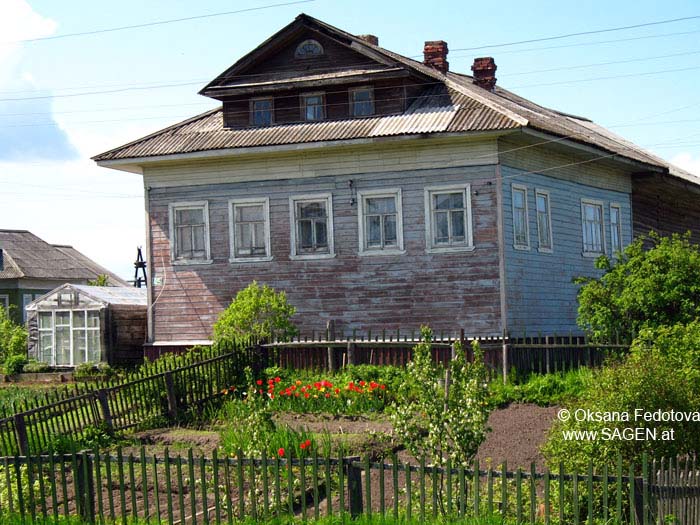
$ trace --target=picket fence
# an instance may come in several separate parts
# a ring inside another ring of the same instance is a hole
[[[496,518],[502,523],[557,524],[611,523],[624,524],[697,524],[700,519],[700,480],[694,461],[643,462],[638,471],[634,464],[624,468],[620,459],[614,472],[595,472],[590,466],[586,472],[537,472],[533,463],[529,469],[509,471],[505,464],[496,469],[479,465],[432,467],[422,460],[415,464],[398,461],[395,455],[378,461],[356,457],[319,457],[314,450],[302,458],[247,458],[240,453],[234,457],[195,457],[191,449],[184,455],[147,455],[143,447],[126,455],[120,449],[113,455],[84,451],[78,454],[0,457],[0,516],[18,516],[31,523],[63,516],[80,516],[88,523],[128,523],[135,520],[172,525],[229,524],[247,518],[260,522],[276,517],[310,520],[333,515],[389,517],[433,523],[438,516]]]

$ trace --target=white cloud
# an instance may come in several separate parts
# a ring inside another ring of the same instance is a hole
[[[700,176],[700,156],[694,156],[692,153],[686,152],[677,155],[672,158],[671,162],[677,166],[695,175]]]
[[[0,85],[12,80],[12,75],[16,72],[21,56],[21,50],[22,44],[18,41],[49,36],[55,33],[58,24],[53,20],[42,16],[33,10],[26,0],[1,0],[0,5]]]

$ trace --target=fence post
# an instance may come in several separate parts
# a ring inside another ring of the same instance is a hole
[[[18,413],[13,416],[16,437],[19,449],[20,455],[25,456],[29,456],[29,445],[25,419],[23,413]]]
[[[503,333],[502,356],[502,369],[503,383],[505,384],[507,383],[508,369],[508,334],[504,329]]]
[[[168,405],[168,416],[171,421],[176,421],[178,416],[178,404],[174,386],[173,375],[171,371],[167,371],[164,376],[167,397]]]
[[[350,365],[354,365],[355,361],[354,352],[355,346],[353,342],[349,341],[348,340],[347,347],[347,364]]]
[[[333,346],[327,346],[327,354],[328,369],[331,373],[336,369],[335,362],[335,351]],[[326,337],[328,341],[335,341],[335,323],[332,319],[327,322],[327,337]]]
[[[350,514],[353,519],[363,515],[363,503],[362,478],[361,480],[362,469],[352,464],[355,458],[349,458],[347,464],[347,474],[348,486],[349,506]]]
[[[86,523],[95,524],[95,491],[93,473],[93,461],[88,451],[82,451],[77,456],[75,477],[76,491],[76,505],[78,514]]]
[[[111,437],[114,433],[113,422],[109,406],[107,392],[104,388],[97,391],[97,399],[99,403],[102,414],[103,421],[106,431]]]

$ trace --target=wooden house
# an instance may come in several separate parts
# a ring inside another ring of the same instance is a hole
[[[29,334],[28,357],[49,364],[54,367],[74,367],[85,362],[106,362],[110,364],[127,365],[139,363],[143,360],[143,346],[146,334],[146,292],[145,288],[123,287],[107,287],[64,284],[30,303],[27,307]]]
[[[613,254],[651,226],[663,233],[691,227],[698,239],[698,204],[699,178],[681,171],[587,119],[542,107],[497,85],[493,58],[475,58],[471,76],[449,70],[447,42],[426,41],[422,63],[382,48],[373,35],[353,35],[306,15],[301,15],[207,84],[199,93],[222,102],[218,108],[94,157],[99,166],[143,174],[148,225],[147,258],[151,276],[148,345],[179,347],[209,341],[213,322],[238,291],[255,280],[287,292],[302,331],[323,330],[328,320],[335,320],[338,331],[414,328],[427,323],[437,330],[462,328],[474,335],[576,331],[576,276],[595,274],[594,259],[601,254]],[[673,209],[676,195],[685,199],[680,223]],[[662,187],[665,199],[652,197]]]
[[[97,279],[99,275],[106,275],[111,286],[127,286],[127,283],[111,272],[90,259],[71,246],[50,244],[28,231],[0,229],[0,306],[9,309],[11,317],[17,322],[24,322],[26,318],[25,308],[32,301],[64,283],[86,284],[91,280]]]

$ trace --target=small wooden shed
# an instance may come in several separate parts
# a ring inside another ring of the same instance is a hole
[[[140,363],[143,359],[143,346],[146,336],[146,320],[147,302],[145,289],[129,287],[104,287],[70,284],[66,283],[27,305],[27,318],[29,334],[28,352],[29,358],[48,363],[54,367],[71,368],[85,362],[107,362],[111,365],[127,365]]]

